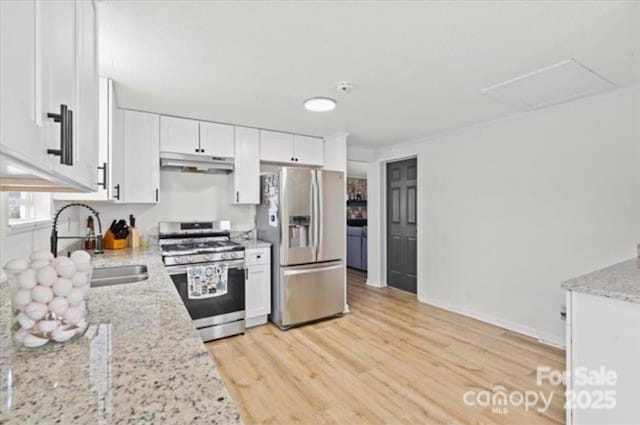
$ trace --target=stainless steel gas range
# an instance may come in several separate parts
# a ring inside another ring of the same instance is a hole
[[[206,341],[243,333],[245,329],[245,254],[243,246],[230,240],[229,232],[220,230],[215,222],[161,222],[159,226],[159,243],[165,265],[202,339]]]

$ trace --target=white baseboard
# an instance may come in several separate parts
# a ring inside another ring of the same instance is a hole
[[[484,313],[479,312],[462,307],[456,306],[446,301],[438,300],[432,298],[426,299],[418,297],[418,301],[449,311],[479,320],[518,333],[537,339],[541,343],[558,348],[565,349],[565,342],[563,337],[542,331],[517,323],[506,320]]]
[[[383,283],[375,282],[371,281],[368,279],[367,278],[366,285],[371,286],[376,288],[380,288],[388,286],[387,285]]]

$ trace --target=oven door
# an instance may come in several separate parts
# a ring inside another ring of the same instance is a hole
[[[245,276],[244,259],[235,261],[193,264],[192,266],[227,265],[227,292],[223,295],[210,298],[198,299],[189,299],[188,292],[187,265],[173,266],[168,266],[167,269],[196,327],[200,328],[245,319]]]

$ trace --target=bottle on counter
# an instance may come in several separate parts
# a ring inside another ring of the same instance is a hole
[[[86,234],[84,248],[85,250],[90,251],[95,250],[96,244],[96,237],[94,225],[94,221],[92,216],[88,216],[87,220],[86,229]]]

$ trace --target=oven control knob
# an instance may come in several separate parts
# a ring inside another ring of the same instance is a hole
[[[225,253],[222,253],[221,256],[222,259],[227,259],[229,258],[229,254]]]
[[[234,252],[230,254],[230,257],[235,259],[239,257],[239,254]]]
[[[187,258],[183,256],[180,256],[176,257],[176,262],[179,263],[183,263],[187,262]]]
[[[214,261],[215,259],[215,255],[211,254],[207,255],[205,257],[206,262],[207,261]]]

